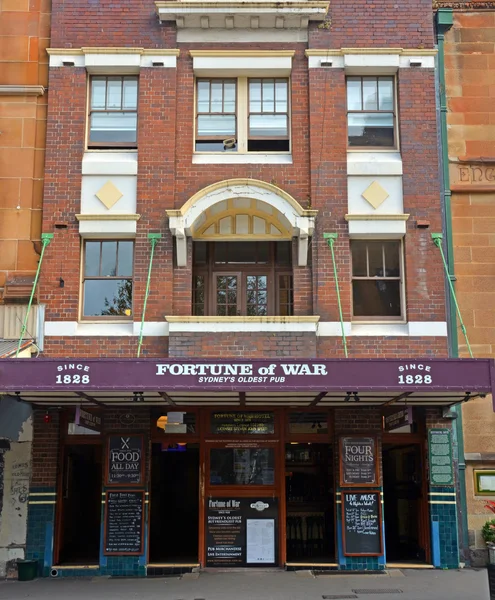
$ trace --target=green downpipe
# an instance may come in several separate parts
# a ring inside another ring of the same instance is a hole
[[[446,84],[445,79],[445,34],[453,25],[453,9],[445,9],[438,9],[435,17],[438,49],[437,61],[439,81],[440,124],[441,146],[441,157],[443,180],[444,212],[444,229],[446,237],[446,244],[447,256],[444,260],[446,267],[446,274],[452,296],[453,294],[455,278],[454,269],[454,250],[452,228],[452,215],[448,147],[447,112]],[[457,416],[453,423],[454,437],[456,441],[459,478],[460,519],[465,562],[469,565],[469,543],[467,509],[466,482],[466,470],[463,431],[463,421],[462,406],[454,406],[453,410]],[[457,314],[452,308],[451,302],[448,316],[450,353],[452,357],[459,357],[457,326]],[[471,355],[471,347],[467,344]],[[457,300],[456,305],[458,310]]]
[[[338,237],[338,233],[323,233],[323,238],[327,240],[328,245],[331,251],[333,266],[335,284],[338,304],[340,321],[341,327],[341,332],[343,343],[345,357],[348,358],[348,354],[347,343],[345,332],[343,317],[342,307],[338,280],[338,276],[335,258],[334,249],[334,243]]]
[[[140,330],[138,346],[137,353],[137,357],[139,359],[143,340],[143,337],[145,318],[147,303],[149,295],[150,289],[150,284],[155,247],[161,238],[161,233],[149,233],[148,236],[151,246],[151,251],[146,288],[143,309],[142,314]]]
[[[42,246],[40,257],[38,264],[37,270],[33,284],[29,301],[28,306],[21,330],[16,353],[16,359],[20,352],[21,347],[23,338],[27,328],[27,324],[37,284],[39,278],[40,272],[45,250],[55,235],[51,234],[41,234],[41,238]]]

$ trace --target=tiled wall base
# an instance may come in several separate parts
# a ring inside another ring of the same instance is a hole
[[[39,576],[49,577],[51,568],[53,552],[55,505],[55,488],[47,487],[34,487],[30,489],[28,512],[27,534],[26,551],[26,559],[37,559],[39,563]]]
[[[435,566],[445,569],[455,569],[459,567],[459,551],[458,540],[457,517],[454,487],[432,487],[430,497],[430,512],[432,543],[432,549],[437,543],[438,547],[437,565],[434,558],[434,562]]]

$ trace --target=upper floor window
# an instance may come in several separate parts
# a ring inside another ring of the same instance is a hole
[[[130,319],[132,315],[133,275],[134,242],[129,240],[116,240],[94,241],[84,242],[83,287],[83,301],[82,316],[92,318],[97,317]]]
[[[400,320],[403,316],[402,265],[402,245],[401,241],[392,240],[388,241],[374,241],[351,240],[352,266],[352,283],[353,317],[359,320]]]
[[[90,82],[90,103],[88,148],[135,148],[137,144],[137,118],[138,80],[137,76],[92,76]]]
[[[291,242],[195,242],[193,248],[193,315],[200,316],[210,315],[217,316],[267,316],[272,315],[289,316],[293,314],[293,287],[291,253]]]
[[[196,87],[196,135],[195,150],[199,152],[286,152],[290,151],[289,98],[289,80],[285,78],[252,78],[240,77],[236,79],[198,79]]]
[[[394,83],[394,77],[390,76],[369,77],[359,76],[347,77],[347,103],[348,147],[385,147],[394,148],[396,144],[396,125]]]

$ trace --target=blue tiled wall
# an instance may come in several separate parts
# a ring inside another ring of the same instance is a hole
[[[439,487],[430,487],[429,501],[432,543],[432,547],[434,550],[434,564],[435,562],[435,548],[438,548],[437,564],[434,565],[444,569],[454,568],[458,568],[459,564],[459,553],[456,498],[455,491],[453,486]]]
[[[39,575],[44,576],[49,576],[53,558],[54,525],[55,519],[55,488],[47,487],[32,487],[30,491],[28,510],[27,537],[26,548],[26,558],[39,560]]]

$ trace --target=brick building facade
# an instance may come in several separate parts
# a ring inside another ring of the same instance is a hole
[[[430,3],[422,0],[398,5],[387,0],[378,8],[364,1],[254,3],[130,0],[124,12],[107,0],[94,4],[53,0],[43,231],[55,234],[44,259],[39,296],[46,309],[43,359],[34,370],[46,368],[57,385],[38,370],[24,387],[13,364],[3,389],[36,403],[28,549],[45,576],[84,573],[146,575],[165,569],[224,564],[322,565],[341,569],[380,569],[406,560],[453,568],[458,565],[455,480],[450,453],[451,427],[442,410],[452,403],[490,390],[490,383],[484,362],[450,363],[448,353],[443,264],[430,234],[442,231],[435,86],[435,43]],[[211,525],[213,499],[277,505],[272,549],[234,551],[235,539],[256,521],[250,513],[224,546]],[[135,551],[115,550],[111,523],[114,495],[143,493],[141,543]],[[135,443],[144,470],[130,485],[111,486],[112,443]],[[364,501],[371,494],[374,547],[352,546],[352,490]],[[354,473],[355,487],[343,475],[346,443],[371,455],[375,471]],[[83,426],[75,407],[81,403],[102,417],[98,433]],[[161,541],[167,531],[173,539],[189,539],[187,548]],[[400,429],[384,425],[400,409]],[[439,460],[437,438],[446,442],[447,453]],[[259,468],[258,479],[250,480],[246,470]],[[84,476],[88,482],[83,491],[76,481]]]

